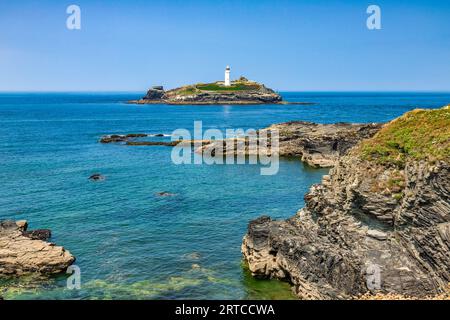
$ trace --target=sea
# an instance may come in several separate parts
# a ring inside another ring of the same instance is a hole
[[[253,279],[242,260],[241,245],[249,221],[265,214],[275,219],[284,219],[294,215],[304,204],[303,196],[329,170],[312,168],[293,158],[281,158],[277,175],[261,175],[261,165],[241,164],[174,164],[171,157],[171,148],[166,146],[131,146],[98,143],[101,136],[109,134],[145,133],[166,136],[153,138],[169,142],[171,133],[177,129],[193,130],[195,121],[202,121],[203,129],[260,129],[275,123],[298,120],[326,123],[342,122],[365,123],[389,121],[414,108],[438,108],[450,103],[450,93],[398,92],[280,92],[285,100],[315,103],[308,105],[215,105],[211,106],[175,105],[132,105],[125,102],[143,95],[138,92],[116,93],[0,93],[0,219],[28,220],[31,229],[47,228],[52,230],[51,241],[63,246],[75,256],[80,278],[80,288],[66,285],[71,274],[62,274],[48,278],[31,275],[19,278],[0,278],[0,296],[6,299],[293,299],[289,284],[281,281]],[[101,173],[106,179],[93,182],[87,178],[94,173]]]

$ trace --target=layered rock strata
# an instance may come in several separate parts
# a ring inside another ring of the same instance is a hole
[[[30,273],[53,274],[63,272],[75,261],[74,256],[68,251],[61,247],[47,241],[51,234],[49,230],[43,229],[31,231],[27,231],[28,224],[24,221],[13,221],[8,220],[0,222],[0,275],[14,276],[18,276]]]
[[[291,283],[296,294],[303,299],[347,299],[368,293],[387,294],[415,297],[424,297],[444,293],[450,280],[450,109],[444,108],[439,110],[417,110],[389,123],[372,138],[361,142],[338,160],[328,175],[323,177],[322,183],[312,186],[305,198],[305,206],[293,217],[284,221],[275,221],[265,215],[250,223],[242,245],[242,251],[253,276],[283,279]]]

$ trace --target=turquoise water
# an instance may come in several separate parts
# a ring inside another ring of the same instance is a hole
[[[282,93],[286,100],[316,102],[318,105],[204,106],[125,105],[123,101],[138,98],[141,93],[50,93],[46,94],[2,93],[0,101],[0,219],[27,219],[33,228],[50,228],[53,232],[52,241],[64,246],[75,255],[82,274],[82,290],[65,290],[65,276],[42,280],[33,277],[0,282],[0,294],[8,298],[139,299],[202,299],[291,298],[287,284],[271,281],[259,281],[251,278],[241,262],[240,244],[249,220],[266,213],[277,219],[292,216],[303,204],[303,194],[328,170],[308,168],[295,159],[282,159],[279,173],[274,176],[260,176],[260,167],[253,165],[174,165],[170,158],[171,149],[163,146],[133,147],[99,144],[98,140],[103,134],[144,132],[169,134],[177,128],[192,129],[194,120],[203,120],[203,128],[261,128],[277,122],[300,120],[328,123],[341,121],[360,122],[388,121],[411,109],[437,107],[450,103],[450,94],[407,93]],[[98,171],[107,177],[103,182],[91,182],[87,178]],[[160,197],[155,194],[165,191],[175,194],[171,197]]]

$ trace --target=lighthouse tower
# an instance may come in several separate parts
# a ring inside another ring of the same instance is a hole
[[[225,79],[224,84],[225,86],[229,86],[231,85],[230,80],[230,68],[231,67],[227,66],[225,72]]]

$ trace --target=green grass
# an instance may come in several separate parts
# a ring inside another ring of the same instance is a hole
[[[363,141],[358,149],[363,159],[374,161],[381,164],[391,164],[402,168],[409,159],[418,160],[427,160],[431,162],[439,160],[450,159],[450,106],[439,109],[425,110],[419,109],[411,111],[392,121],[382,128],[373,138]]]
[[[180,95],[190,95],[195,94],[197,93],[197,89],[194,87],[186,87],[181,90],[177,92]]]
[[[211,83],[207,84],[200,84],[196,85],[196,88],[200,90],[207,91],[240,91],[257,90],[260,88],[258,84],[253,84],[237,83],[227,87],[216,83]]]

